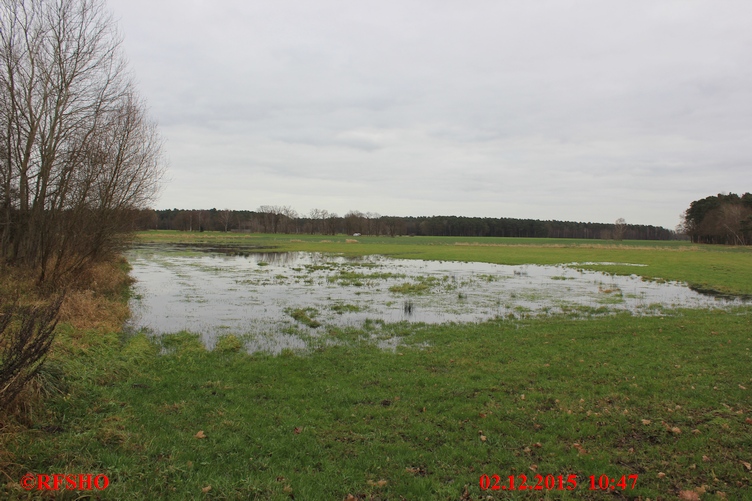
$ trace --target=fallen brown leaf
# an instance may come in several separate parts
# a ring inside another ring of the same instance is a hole
[[[670,431],[675,434],[681,434],[681,429],[677,427],[672,427]]]
[[[679,499],[683,501],[700,501],[700,497],[699,494],[694,491],[686,490],[682,490],[679,494]]]
[[[469,492],[469,486],[465,485],[463,493],[460,499],[462,501],[471,501],[472,499],[471,495]]]
[[[641,420],[643,425],[647,425],[651,424],[651,420],[645,419],[643,419]]]
[[[746,387],[740,384],[738,385],[740,389],[744,390],[748,389]]]
[[[286,485],[283,489],[284,492],[289,494],[290,493],[294,492],[293,491],[292,487],[290,485]]]
[[[483,443],[484,442],[487,440],[487,437],[484,435],[480,435],[480,439]]]
[[[484,413],[479,413],[479,415],[481,418],[485,418],[488,416]]]
[[[703,454],[702,458],[704,462],[710,462],[711,460],[708,456],[704,455]]]
[[[538,466],[537,464],[534,464],[530,466],[529,469],[535,472],[537,472]]]
[[[525,447],[523,450],[523,452],[528,453],[532,452],[530,451],[532,450],[528,447]]]
[[[752,464],[748,463],[750,462],[741,461],[741,462],[747,470],[752,470]]]
[[[207,492],[211,491],[212,487],[213,486],[209,485],[201,489],[203,493],[209,493]]]
[[[542,444],[538,442],[533,444],[534,447],[541,448],[542,446]]]
[[[658,478],[663,478],[667,475],[665,473],[661,472],[660,471],[657,475]]]
[[[746,418],[745,421],[748,424],[752,424],[752,419],[750,418]]]
[[[299,427],[295,427],[293,431],[294,431],[295,434],[300,434],[302,432],[302,428]]]
[[[426,470],[420,467],[407,467],[406,466],[405,471],[414,475],[419,475],[423,476],[427,475],[427,474]]]
[[[207,437],[206,436],[203,431],[202,429],[195,434],[195,438],[199,439],[203,439]]]

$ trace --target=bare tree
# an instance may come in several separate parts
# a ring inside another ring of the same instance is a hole
[[[326,218],[325,223],[325,233],[329,235],[333,235],[337,234],[340,222],[340,217],[335,213],[329,213]]]
[[[352,235],[356,233],[362,233],[367,232],[365,223],[366,219],[366,215],[356,210],[350,210],[344,217],[344,221],[345,229],[346,233]]]
[[[226,233],[231,222],[233,218],[233,211],[229,209],[225,209],[219,213],[220,222],[223,224],[224,230]]]
[[[317,209],[315,208],[310,210],[309,216],[312,222],[311,229],[311,233],[325,233],[325,221],[329,215],[328,211],[324,209]]]
[[[613,232],[613,239],[619,241],[623,240],[626,229],[626,222],[624,218],[618,218],[615,222]]]
[[[279,213],[282,217],[281,218],[282,228],[282,232],[287,233],[292,233],[295,228],[295,221],[297,220],[298,216],[297,212],[290,206],[283,206],[279,208]]]
[[[273,206],[263,205],[256,210],[260,214],[263,231],[269,233],[289,233],[293,227],[293,223],[298,216],[296,211],[291,206]]]
[[[380,234],[380,223],[381,215],[377,213],[367,212],[364,214],[365,220],[364,224],[365,228],[365,233],[369,235],[376,235]]]
[[[280,217],[280,207],[274,206],[262,205],[256,210],[260,215],[261,224],[264,232],[267,233],[277,233]]]
[[[105,9],[103,0],[0,0],[0,174],[0,254],[7,261],[22,262],[39,268],[39,281],[52,280],[81,269],[89,262],[107,254],[121,245],[137,209],[146,207],[156,194],[163,171],[161,166],[162,142],[128,76],[115,23]]]

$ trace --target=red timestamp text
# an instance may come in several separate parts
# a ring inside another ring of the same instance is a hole
[[[521,491],[528,490],[575,490],[578,485],[578,475],[571,474],[566,476],[562,475],[542,475],[538,474],[530,478],[525,474],[504,476],[482,474],[479,481],[481,490],[507,490],[512,491],[517,490]],[[588,477],[590,481],[588,485],[589,490],[599,490],[612,491],[617,489],[634,489],[639,475],[633,474],[619,477],[610,477],[606,475],[592,475]]]

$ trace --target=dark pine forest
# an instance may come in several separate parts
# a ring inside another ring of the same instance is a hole
[[[670,240],[687,237],[660,226],[625,224],[622,219],[616,223],[603,223],[505,218],[446,216],[398,217],[352,211],[342,216],[322,210],[312,210],[308,215],[300,215],[288,207],[272,206],[262,206],[257,211],[205,210],[190,210],[176,209],[142,211],[135,229],[142,230],[152,229],[190,231],[230,231],[292,234],[353,235],[408,236],[507,237],[656,240]]]

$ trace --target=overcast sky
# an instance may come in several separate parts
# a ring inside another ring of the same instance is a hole
[[[332,0],[108,0],[124,37],[123,47],[139,86],[166,140],[169,176],[155,208],[224,208],[253,210],[262,205],[289,205],[303,214],[316,207],[342,214],[352,210],[390,215],[455,215],[611,222],[622,216],[628,223],[653,224],[673,228],[691,201],[721,192],[752,192],[752,2],[745,0],[616,1]]]

